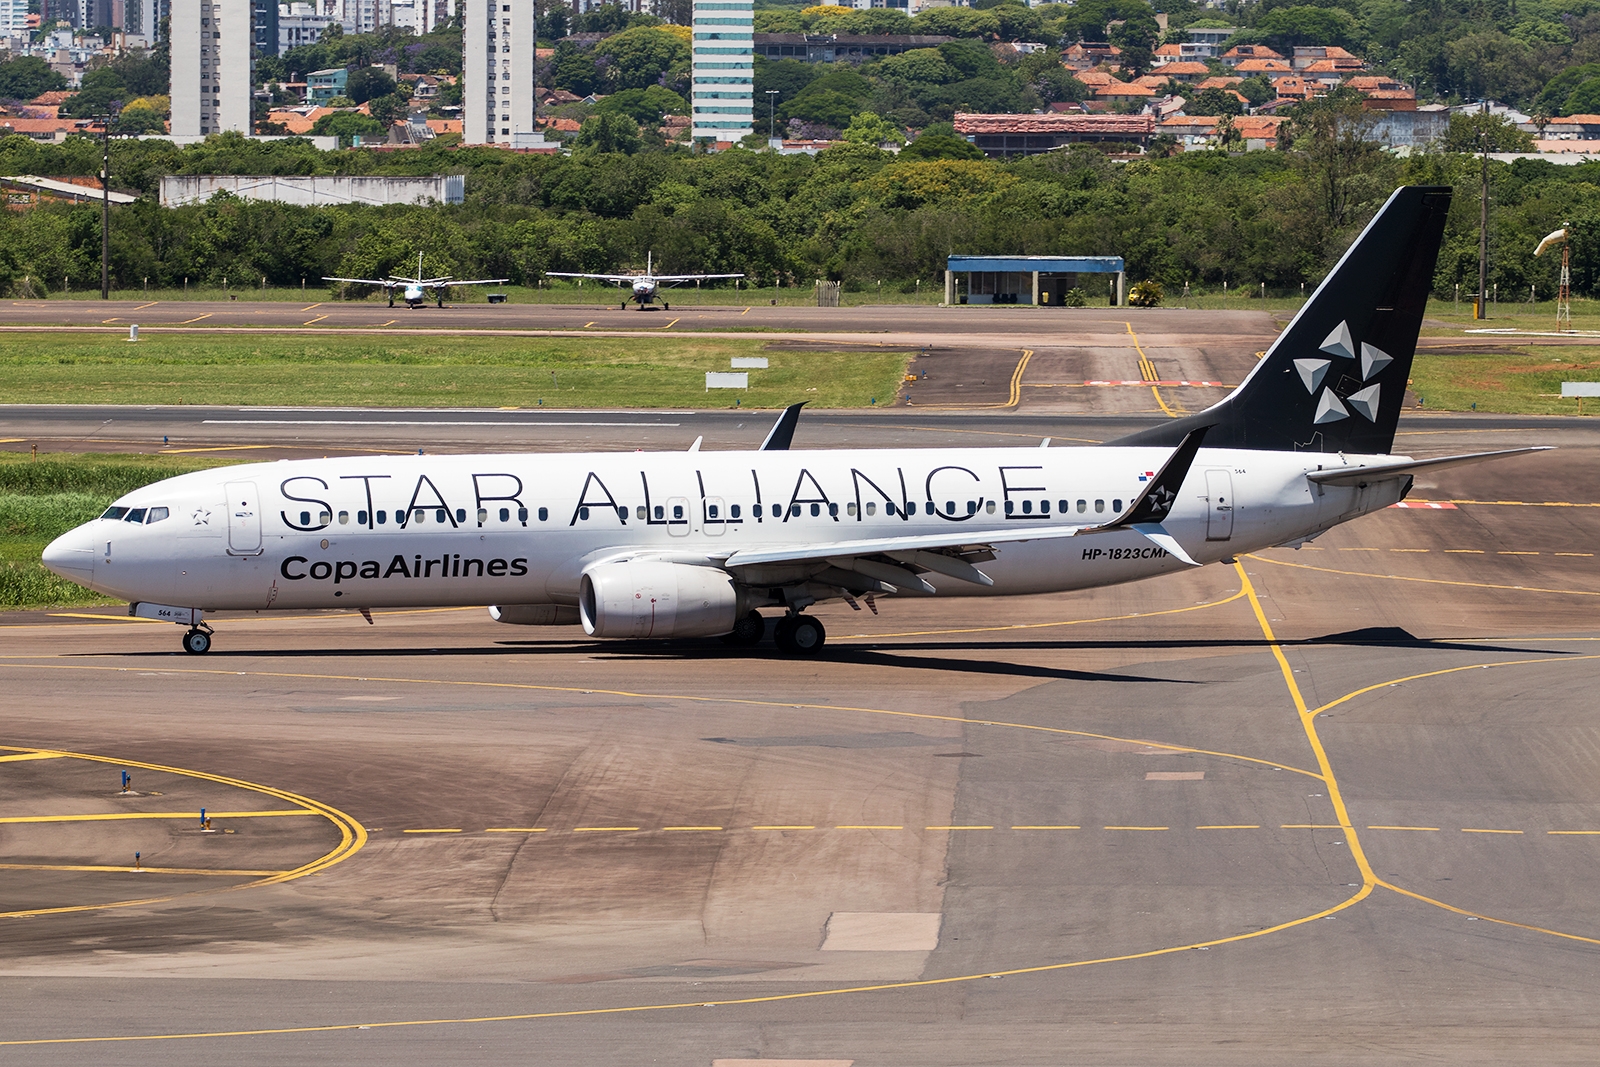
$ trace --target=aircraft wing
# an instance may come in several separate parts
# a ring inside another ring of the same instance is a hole
[[[1314,483],[1325,485],[1354,486],[1397,477],[1419,471],[1435,469],[1548,450],[1552,446],[1532,446],[1521,448],[1418,460],[1408,460],[1359,466],[1349,466],[1307,472],[1306,478]]]
[[[631,282],[642,276],[640,275],[593,274],[589,273],[554,272],[546,271],[545,276],[603,280],[618,282]]]
[[[701,280],[742,278],[746,276],[741,273],[734,273],[730,274],[699,274],[677,275],[651,275],[658,282],[679,282]]]
[[[380,280],[376,279],[333,277],[324,276],[321,280],[371,285],[385,287],[393,287],[404,283],[400,280],[390,279]]]
[[[460,286],[505,284],[509,279],[485,279],[483,280],[439,280],[420,283],[425,286],[434,288]]]

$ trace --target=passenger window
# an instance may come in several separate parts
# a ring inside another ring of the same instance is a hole
[[[985,513],[993,515],[996,511],[996,501],[990,500],[985,502]]]
[[[1024,500],[1022,503],[1022,510],[1024,514],[1031,514],[1033,510],[1033,502],[1030,500]]]
[[[683,509],[682,505],[673,505],[673,520],[679,520],[683,519]]]
[[[885,513],[890,516],[893,516],[897,514],[896,504],[890,502],[885,502]]]
[[[1015,503],[1009,500],[1005,502],[1005,514],[1010,515],[1014,512]]]
[[[820,515],[820,506],[817,502],[810,505],[810,513],[812,517],[816,517]]]
[[[647,508],[643,505],[639,505],[636,509],[636,518],[640,520],[647,520],[648,514]]]
[[[719,509],[718,505],[710,504],[707,509],[709,518],[715,519],[719,517]]]
[[[956,510],[956,506],[954,501],[947,501],[945,510],[947,514],[955,515]]]
[[[525,525],[528,518],[528,509],[525,507],[519,507],[517,514],[517,518],[519,522]]]
[[[738,520],[741,516],[741,506],[737,504],[730,505],[730,517],[735,520]]]
[[[498,514],[499,521],[503,523],[509,521],[510,517],[510,512],[508,508],[500,508]]]
[[[466,513],[465,509],[456,509],[456,520],[458,523],[462,523],[466,521]]]
[[[627,519],[627,508],[624,506],[618,506],[616,509],[617,515],[620,520],[625,523]]]
[[[539,521],[543,522],[548,520],[548,508],[544,507],[540,507],[538,510],[538,517]],[[526,518],[526,509],[521,509],[521,513],[523,517],[524,522]]]
[[[368,521],[368,513],[364,510],[358,510],[357,515],[357,522],[362,525],[366,525]]]
[[[976,515],[977,509],[977,502],[968,500],[966,508],[966,512],[968,516]]]
[[[1083,499],[1077,500],[1076,508],[1079,513],[1084,513],[1086,510],[1087,502]]]
[[[319,511],[318,516],[318,524],[325,526],[331,523],[331,514],[327,511]]]
[[[150,508],[146,518],[146,524],[158,522],[166,519],[169,515],[169,509],[165,507]]]
[[[1048,514],[1050,511],[1050,503],[1047,499],[1040,501],[1040,514]]]
[[[109,507],[100,518],[115,521],[123,518],[129,509],[125,507]]]
[[[858,512],[857,505],[853,502],[847,504],[846,509],[847,516],[852,517],[857,516]]]
[[[338,521],[340,525],[347,525],[349,522],[349,511],[340,511],[338,514]]]
[[[839,509],[837,503],[830,503],[828,506],[829,515],[836,518],[839,513]]]
[[[1113,499],[1112,503],[1114,511],[1120,513],[1123,509],[1123,503],[1121,499]]]
[[[477,522],[479,526],[485,524],[488,518],[488,510],[480,507],[477,513]]]
[[[310,513],[307,511],[302,511],[299,515],[299,522],[301,526],[306,526],[310,525]],[[131,514],[129,521],[133,521]],[[143,513],[139,512],[141,518]]]
[[[908,501],[905,505],[905,511],[908,516],[913,516],[917,514],[917,504],[913,501]]]
[[[590,517],[590,509],[586,506],[579,508],[579,519],[586,522]]]
[[[448,512],[444,509],[437,509],[436,517],[436,521],[442,524],[448,521]]]
[[[868,502],[866,505],[866,512],[868,516],[875,515],[877,506],[875,502]]]
[[[420,524],[426,522],[426,510],[419,508],[412,510],[408,516],[407,521],[412,521]]]
[[[801,505],[797,504],[793,504],[790,511],[791,517],[799,517],[801,514]]]
[[[931,515],[936,514],[936,508],[934,502],[930,500],[925,503],[924,510],[924,514]]]
[[[664,507],[661,505],[654,505],[654,518],[659,521],[664,519]]]
[[[1059,512],[1065,514],[1070,510],[1070,501],[1064,499],[1059,501],[1058,502],[1058,508]]]
[[[387,519],[387,512],[379,509],[375,514],[377,524],[382,525],[386,523]]]
[[[1105,507],[1105,501],[1102,499],[1097,499],[1094,503],[1094,509],[1096,513],[1100,513],[1104,511]]]

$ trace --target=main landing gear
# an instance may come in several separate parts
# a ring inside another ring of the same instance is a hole
[[[793,655],[815,656],[822,650],[826,639],[826,631],[820,620],[806,615],[785,616],[776,625],[774,633],[775,644],[780,651]]]
[[[188,630],[181,639],[184,650],[188,653],[198,655],[204,654],[210,651],[212,644],[212,631],[207,627],[195,627]]]

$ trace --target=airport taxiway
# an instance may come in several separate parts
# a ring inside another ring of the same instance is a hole
[[[824,606],[830,649],[815,662],[698,643],[591,643],[573,629],[506,628],[471,610],[219,618],[216,651],[202,659],[177,652],[177,628],[90,610],[0,617],[0,680],[7,692],[0,770],[0,1063],[216,1063],[709,1063],[746,1060],[881,1064],[1589,1063],[1599,1037],[1600,755],[1592,699],[1600,673],[1599,439],[1587,420],[1406,415],[1398,448],[1423,453],[1556,443],[1562,450],[1428,475],[1402,507],[1335,529],[1301,551],[1275,549],[1157,583],[1022,600],[879,601],[881,614]],[[605,415],[606,429],[479,412],[437,431],[355,412],[335,424],[301,425],[278,453],[442,434],[456,448],[569,446],[591,431],[747,446],[769,422],[728,413]],[[807,415],[797,444],[1001,442],[1016,434],[1102,440],[1150,415],[1066,419],[1023,411]],[[211,412],[162,409],[115,416],[145,436],[167,428],[233,445],[288,431],[206,421]]]

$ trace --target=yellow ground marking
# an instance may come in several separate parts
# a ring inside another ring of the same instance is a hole
[[[596,321],[590,321],[592,322],[585,323],[583,328],[588,328],[592,327],[596,325]]]
[[[1165,831],[1171,828],[1167,826],[1106,826],[1102,829],[1109,831]]]
[[[905,827],[898,825],[838,825],[834,829],[843,830],[901,830]]]
[[[486,833],[542,833],[547,832],[546,828],[524,827],[492,827],[484,829]]]
[[[121,321],[120,318],[114,317],[103,320],[101,320],[102,324],[108,324],[115,323]]]
[[[675,318],[659,329],[665,330],[669,329],[675,324],[681,320],[681,318]]]
[[[1560,836],[1591,836],[1600,835],[1600,830],[1554,830],[1552,831],[1547,831],[1547,835]]]
[[[1390,548],[1389,552],[1406,553],[1426,553],[1431,550],[1424,548]]]
[[[399,320],[395,319],[391,319],[384,323],[376,324],[379,328],[391,325]]]
[[[1595,553],[1580,552],[1557,552],[1553,555],[1568,557],[1593,557]]]
[[[130,873],[137,872],[159,874],[240,877],[261,877],[287,873],[282,871],[264,870],[240,870],[151,867],[134,868],[129,866],[95,865],[31,864],[0,863],[0,870],[29,871]]]
[[[1347,552],[1376,552],[1381,550],[1377,548],[1363,547],[1345,547],[1337,550]]]
[[[0,438],[0,444],[7,443],[16,443],[24,441],[29,439],[23,438]]]
[[[815,825],[758,825],[751,827],[751,830],[761,831],[815,830]]]
[[[300,867],[263,876],[255,880],[225,887],[219,890],[195,891],[92,904],[52,907],[0,912],[0,918],[29,917],[68,913],[77,913],[162,903],[206,892],[229,892],[285,882],[320,873],[349,858],[367,844],[367,832],[361,824],[339,809],[296,793],[231,777],[141,761],[61,750],[60,756],[115,766],[177,775],[253,792],[303,806],[333,823],[340,830],[340,841],[333,849]],[[0,753],[37,752],[42,750],[0,745]],[[198,820],[198,811],[191,818]]]
[[[1537,555],[1541,553],[1535,551],[1524,551],[1502,550],[1497,552],[1497,554],[1504,555]]]
[[[1417,900],[1456,914],[1500,925],[1593,945],[1600,945],[1600,939],[1592,938],[1528,924],[1498,918],[1478,912],[1467,910],[1415,892],[1386,881],[1380,881],[1383,887],[1400,895]]]
[[[1015,409],[1020,402],[1023,375],[1034,353],[1032,349],[1024,349],[1010,379],[1007,402],[994,404],[946,405],[916,405],[922,410],[965,410],[988,409]],[[1034,434],[1003,434],[1011,436],[1029,437],[1037,440],[1040,435]],[[928,428],[937,429],[941,432],[967,432],[990,433],[990,431],[945,431],[940,428]]]
[[[150,302],[137,306],[130,310],[137,311],[152,307],[159,303],[159,301],[150,301]]]
[[[1012,825],[1011,830],[1078,830],[1082,827],[1078,825]]]
[[[1236,825],[1209,825],[1197,826],[1195,830],[1218,830],[1241,829],[1257,829],[1261,828],[1259,824],[1238,824]]]
[[[329,314],[323,314],[305,322],[301,325],[308,326],[324,320],[329,317]]]
[[[0,763],[65,758],[65,753],[46,751],[40,751],[0,756]]]
[[[639,826],[607,826],[603,827],[579,827],[573,828],[572,832],[576,833],[591,832],[610,832],[637,831],[641,829]]]
[[[1469,833],[1492,834],[1499,834],[1520,835],[1525,832],[1521,830],[1501,829],[1463,828],[1461,832]]]
[[[1485,554],[1484,550],[1449,549],[1448,549],[1443,552],[1451,554]]]
[[[178,325],[187,324],[198,322],[204,319],[211,317],[213,313],[205,313],[194,318],[177,323]]]
[[[746,315],[751,309],[750,307],[746,307],[740,314],[741,316]]]
[[[963,429],[947,427],[898,424],[878,424],[879,428],[919,432],[955,434],[969,434],[991,436],[1008,436],[1022,438],[1038,442],[1042,435],[1035,433],[1024,433],[1009,431]],[[1096,445],[1104,443],[1101,439],[1095,439],[1053,436],[1052,440]]]
[[[1107,622],[1149,618],[1197,611],[1221,606],[1243,598],[1244,592],[1240,590],[1223,599],[1184,607],[1087,619],[1060,620],[1054,622],[917,631],[842,635],[830,638],[835,641],[850,640],[861,640],[967,634],[1024,630],[1098,624]]]
[[[1152,383],[1159,381],[1159,375],[1143,349],[1130,322],[1125,322],[1127,331],[1139,357],[1139,366],[1143,380]],[[1155,384],[1151,384],[1150,389],[1161,410],[1169,417],[1178,417],[1180,412],[1170,407],[1160,394],[1159,389]]]
[[[1419,503],[1438,502],[1445,502],[1461,505],[1535,507],[1567,507],[1590,508],[1600,507],[1600,503],[1590,502],[1537,502],[1502,500],[1493,501],[1461,499],[1452,499],[1447,501],[1432,501],[1418,500]]]
[[[200,447],[192,448],[167,448],[158,451],[162,454],[179,454],[222,452],[245,450],[255,450],[266,449],[285,446],[261,444],[247,444],[245,445]]]
[[[200,814],[199,810],[192,812],[130,812],[0,817],[0,824],[15,824],[158,820],[188,820],[198,822]],[[295,809],[250,811],[207,811],[207,817],[214,819],[234,819],[258,817],[288,817],[321,815],[322,812],[308,808]]]
[[[1439,579],[1345,571],[1273,559],[1252,553],[1247,558],[1261,562],[1281,566],[1346,576],[1365,577],[1428,584],[1487,589],[1494,589],[1590,597],[1600,596],[1600,591],[1593,591],[1570,589],[1554,589],[1538,587]]]
[[[1339,824],[1281,824],[1280,829],[1343,829]]]
[[[457,834],[463,832],[461,828],[419,828],[417,829],[404,829],[401,833],[412,834]]]
[[[323,302],[317,302],[299,310],[303,312],[312,310],[318,307],[323,306]]]
[[[931,825],[925,827],[925,830],[932,831],[986,830],[991,830],[995,827],[991,825]]]
[[[1367,829],[1372,830],[1395,831],[1410,831],[1437,832],[1441,829],[1437,827],[1390,825],[1368,825]]]
[[[716,826],[669,826],[662,829],[665,831],[680,832],[715,831],[722,831],[724,827]]]

